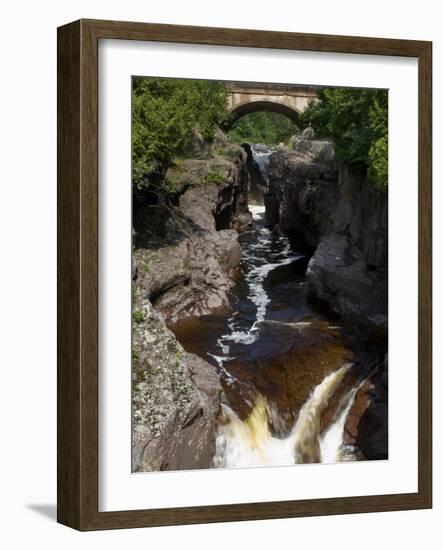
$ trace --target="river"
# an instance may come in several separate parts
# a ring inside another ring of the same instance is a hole
[[[332,462],[363,459],[358,449],[345,445],[343,436],[346,419],[362,380],[348,378],[352,368],[352,355],[342,341],[341,326],[310,298],[304,274],[309,258],[301,247],[284,234],[266,227],[263,202],[248,205],[253,217],[253,226],[239,236],[242,252],[239,277],[230,294],[230,316],[210,316],[196,324],[176,329],[176,335],[187,351],[197,353],[214,363],[218,368],[228,400],[222,405],[223,417],[217,434],[214,466],[228,468],[318,462]],[[266,162],[273,150],[262,146],[252,146],[252,154],[267,182]]]

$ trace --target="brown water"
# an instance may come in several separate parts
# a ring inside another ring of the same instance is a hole
[[[195,353],[214,364],[218,370],[228,401],[223,408],[223,422],[219,429],[214,467],[231,467],[358,459],[358,452],[343,446],[343,429],[348,409],[352,404],[359,381],[352,374],[353,354],[343,340],[341,327],[311,299],[304,274],[309,259],[301,248],[287,236],[266,227],[264,206],[250,205],[254,221],[253,227],[239,236],[242,252],[239,279],[230,292],[231,313],[227,316],[210,315],[196,320],[183,322],[172,328],[186,351]],[[265,171],[265,161],[261,158],[261,168]]]

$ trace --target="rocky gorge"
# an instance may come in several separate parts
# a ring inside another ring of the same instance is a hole
[[[261,153],[267,161],[259,166],[255,147],[232,145],[219,131],[211,145],[195,136],[192,157],[176,162],[164,176],[174,192],[172,201],[138,207],[134,214],[132,285],[133,323],[133,471],[168,470],[278,464],[326,461],[338,456],[342,460],[387,458],[387,202],[383,193],[373,188],[365,175],[337,162],[332,142],[296,135],[289,146]]]

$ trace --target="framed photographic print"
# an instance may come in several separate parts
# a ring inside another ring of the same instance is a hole
[[[431,154],[431,42],[87,20],[80,20],[58,29],[58,521],[76,529],[88,530],[428,508],[432,506],[431,329]]]

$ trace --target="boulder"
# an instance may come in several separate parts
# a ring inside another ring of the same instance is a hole
[[[315,140],[312,138],[307,138],[303,136],[293,136],[291,142],[292,148],[298,155],[305,155],[314,161],[322,163],[332,163],[336,161],[334,143],[329,140]]]
[[[204,188],[198,187],[191,188],[181,195],[179,201],[179,209],[183,214],[197,225],[209,231],[216,231],[216,223],[214,215],[214,211],[217,207],[217,203],[219,191],[216,184],[206,184]]]
[[[190,469],[210,467],[215,451],[215,440],[216,428],[221,411],[222,389],[219,379],[214,367],[197,356],[185,353],[171,331],[167,329],[161,315],[155,311],[138,287],[134,297],[134,311],[139,313],[133,325],[133,388],[132,392],[133,414],[133,439],[132,468],[134,472],[149,471]]]
[[[386,191],[378,188],[368,180],[366,171],[336,161],[333,142],[326,140],[313,140],[294,135],[291,141],[293,149],[278,151],[271,156],[268,166],[270,181],[265,197],[271,211],[270,220],[286,231],[301,232],[312,246],[317,246],[321,237],[331,232],[347,233],[351,239],[362,251],[367,265],[375,267],[386,267],[388,257],[388,203]]]
[[[136,230],[135,245],[133,252],[133,286],[142,290],[170,325],[191,317],[197,317],[215,312],[227,312],[229,307],[228,292],[233,283],[237,268],[240,262],[241,254],[237,231],[232,230],[215,231],[201,227],[175,207],[165,207],[151,206],[141,209],[134,218],[134,225]],[[202,210],[202,218],[206,224],[207,218]]]
[[[387,279],[385,270],[370,270],[365,261],[362,251],[354,245],[348,236],[332,233],[322,238],[308,265],[306,275],[310,290],[319,298],[329,303],[335,311],[348,320],[363,327],[371,329],[381,334],[387,330]]]
[[[334,215],[332,230],[338,232],[347,232],[352,240],[362,251],[367,264],[376,267],[383,267],[387,265],[388,257],[388,199],[386,191],[378,188],[368,180],[366,172],[355,168],[353,169],[340,162],[338,184],[339,193]]]
[[[217,154],[205,160],[192,158],[180,161],[168,169],[166,176],[167,185],[179,195],[180,207],[195,223],[207,229],[212,229],[215,222],[215,229],[245,228],[244,218],[249,217],[249,223],[253,220],[249,212],[247,196],[249,181],[246,152],[239,146],[231,145],[224,149],[217,149]],[[213,221],[206,216],[213,216]]]

